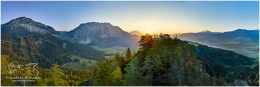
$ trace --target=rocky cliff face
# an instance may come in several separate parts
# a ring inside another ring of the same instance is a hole
[[[110,23],[105,23],[92,22],[88,23],[81,24],[76,28],[69,32],[60,32],[63,38],[70,41],[74,43],[87,44],[91,44],[105,46],[110,46],[121,45],[126,46],[134,44],[138,42],[139,38],[138,36],[134,36],[124,31],[120,28],[116,26],[111,25]]]

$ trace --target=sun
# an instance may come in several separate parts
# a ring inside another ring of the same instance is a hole
[[[150,33],[152,32],[148,31],[145,33],[152,34]]]

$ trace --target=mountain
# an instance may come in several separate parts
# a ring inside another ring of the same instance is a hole
[[[134,36],[124,31],[120,28],[118,26],[114,26],[109,23],[102,23],[94,22],[90,22],[88,23],[84,23],[79,25],[78,27],[71,31],[67,32],[60,32],[63,38],[74,43],[85,44],[93,45],[97,45],[103,47],[108,47],[121,45],[122,46],[128,46],[135,45],[138,41],[140,37],[136,36]]]
[[[196,41],[196,42],[207,45],[212,46],[218,47],[224,49],[230,50],[238,53],[243,54],[247,56],[255,58],[259,58],[259,30],[254,30],[236,29],[238,30],[228,32],[220,33],[222,34],[209,35],[206,37],[201,38]]]
[[[45,25],[39,22],[36,22],[29,18],[24,17],[20,17],[15,19],[14,19],[6,23],[1,25],[1,33],[3,34],[15,36],[27,37],[36,35],[37,37],[37,33],[39,35],[46,35],[46,36],[48,35],[58,37],[60,37],[59,33],[55,31],[52,27]]]
[[[20,63],[22,60],[23,62],[27,61],[28,64],[31,60],[32,63],[38,63],[39,66],[43,68],[49,68],[52,64],[56,63],[60,65],[73,61],[70,58],[70,57],[72,53],[69,51],[63,48],[63,47],[49,41],[40,39],[35,39],[30,37],[26,37],[22,38],[21,37],[5,35],[1,35],[1,55],[8,55],[10,58],[10,63],[11,61],[14,63]],[[20,61],[20,62],[14,62],[15,61]]]
[[[259,30],[252,30],[240,29],[236,29],[238,30],[228,32],[220,33],[222,34],[209,35],[209,36],[198,39],[198,41],[202,42],[203,43],[212,43],[227,42],[232,41],[242,43],[254,42],[254,41],[258,42],[259,38]],[[223,39],[225,40],[220,40]]]
[[[138,30],[133,31],[129,32],[131,35],[143,36],[142,35]]]
[[[95,60],[86,59],[81,57],[80,61],[76,60],[80,58],[75,58],[75,54],[52,42],[45,40],[41,39],[37,39],[30,37],[22,37],[5,35],[1,35],[1,85],[10,86],[43,86],[52,85],[56,85],[58,84],[53,84],[54,81],[49,81],[50,80],[55,80],[54,77],[57,78],[57,77],[61,79],[56,80],[56,82],[61,81],[62,83],[60,84],[64,85],[63,82],[67,85],[71,85],[72,84],[67,84],[67,82],[68,83],[72,81],[82,81],[86,80],[89,76],[90,75],[90,71],[85,68],[91,67],[89,68],[93,67],[90,65],[96,64]],[[11,80],[17,80],[17,78],[22,79],[24,81],[28,80],[27,78],[35,80],[32,82],[16,82]],[[67,69],[70,67],[63,67],[67,65],[70,65],[71,67],[75,67],[78,69]],[[73,78],[68,78],[64,79],[63,76],[64,77],[73,76]],[[15,79],[7,79],[10,77],[18,77]],[[47,82],[46,79],[49,79]]]
[[[207,30],[205,31],[204,31],[196,33],[187,33],[179,34],[178,37],[179,39],[191,41],[196,42],[198,38],[199,39],[205,37],[209,35],[213,35],[221,33],[219,32],[211,32]]]
[[[7,35],[23,37],[31,37],[37,39],[41,39],[49,41],[54,43],[72,52],[77,55],[79,55],[85,58],[99,60],[99,61],[103,60],[107,60],[106,59],[103,54],[103,52],[96,50],[86,45],[78,44],[73,43],[62,38],[61,37],[60,33],[56,31],[51,27],[43,24],[39,22],[35,22],[35,21],[29,18],[24,17],[20,17],[15,19],[14,19],[6,23],[1,25],[1,34],[3,35]]]
[[[190,33],[181,34],[177,37],[183,40],[187,40],[190,41],[195,42],[213,47],[229,50],[245,55],[249,57],[258,58],[259,56],[259,35],[259,30],[250,30],[242,29],[238,29],[234,31],[225,32],[221,33],[217,32],[208,32]]]

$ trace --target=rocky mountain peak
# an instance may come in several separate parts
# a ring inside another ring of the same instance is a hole
[[[35,21],[30,18],[24,17],[17,17],[19,18],[13,19],[5,24],[3,25],[7,25],[10,26],[11,24],[11,26],[15,25],[24,24],[34,24],[43,25],[43,24],[35,22]]]
[[[23,17],[19,17],[15,19],[13,19],[10,21],[6,23],[1,25],[2,29],[1,30],[3,31],[2,34],[6,34],[8,35],[13,34],[20,35],[15,33],[21,33],[26,34],[35,33],[45,35],[43,34],[49,33],[57,36],[58,34],[52,27],[45,25],[39,22],[37,22],[31,19],[32,18]]]

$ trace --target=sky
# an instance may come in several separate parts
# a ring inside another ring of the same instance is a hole
[[[9,21],[16,18],[25,16],[34,20],[50,26],[59,31],[69,31],[74,29],[82,23],[93,22],[106,22],[110,23],[114,26],[118,26],[124,30],[128,32],[138,30],[143,34],[147,32],[158,33],[163,33],[172,34],[176,33],[197,32],[208,30],[214,32],[219,32],[232,31],[238,29],[245,29],[252,30],[259,29],[259,1],[152,1],[86,1],[1,1],[1,24],[7,23]]]

